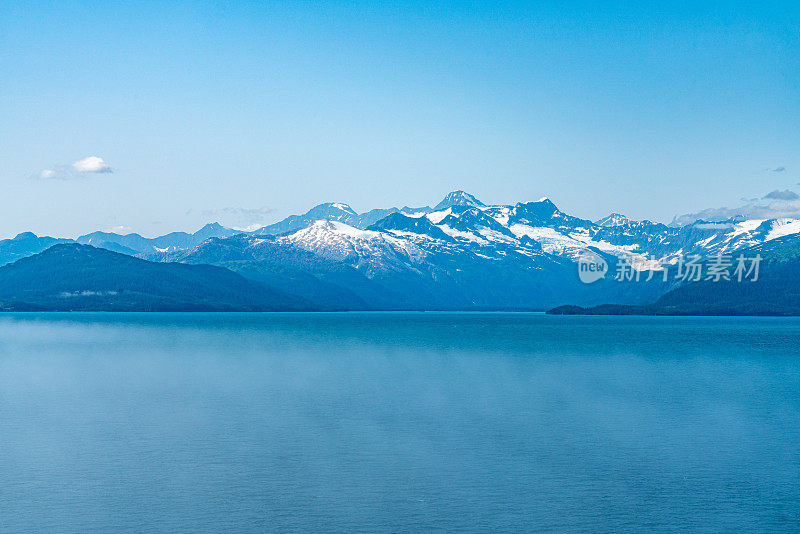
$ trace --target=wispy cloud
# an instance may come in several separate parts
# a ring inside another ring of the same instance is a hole
[[[50,168],[42,170],[38,175],[39,178],[46,180],[58,179],[63,180],[84,176],[91,174],[103,174],[112,173],[113,169],[103,158],[96,156],[89,156],[76,161],[69,165],[56,165]]]
[[[269,223],[268,218],[276,211],[272,208],[263,206],[257,208],[227,207],[216,209],[205,209],[199,210],[191,209],[187,211],[187,215],[193,215],[200,214],[205,220],[217,219],[226,226],[230,226],[237,230],[251,231],[259,228]]]
[[[775,190],[769,193],[763,197],[764,199],[785,200],[796,200],[800,198],[800,195],[794,192],[787,189],[788,190]]]
[[[717,208],[710,208],[693,213],[677,216],[673,219],[672,224],[679,225],[691,224],[700,219],[711,222],[719,222],[738,217],[748,219],[763,219],[800,218],[800,195],[790,190],[776,190],[769,193],[760,199],[752,199],[740,206],[732,208],[725,207]]]
[[[782,166],[781,166],[774,168],[768,170],[771,170],[773,172],[779,173],[787,171],[786,170],[786,168]]]

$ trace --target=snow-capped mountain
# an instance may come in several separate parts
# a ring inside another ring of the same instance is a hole
[[[463,191],[455,191],[448,194],[434,209],[429,206],[414,208],[406,206],[401,208],[392,207],[375,209],[359,214],[352,209],[348,204],[337,202],[320,204],[301,215],[292,215],[276,223],[257,229],[254,233],[258,235],[278,235],[305,228],[316,221],[323,220],[342,222],[356,228],[365,229],[393,213],[400,213],[412,216],[420,216],[443,211],[454,206],[484,207],[483,203],[470,194]]]
[[[359,216],[349,205],[342,203],[335,202],[333,203],[326,203],[315,206],[303,215],[292,215],[279,222],[258,229],[254,233],[258,235],[275,235],[297,230],[304,228],[315,221],[319,220],[338,221],[353,225],[358,225]]]
[[[485,205],[474,196],[461,190],[458,190],[450,193],[439,203],[432,209],[435,211],[439,211],[455,206],[483,207]]]
[[[457,191],[449,194],[433,208],[371,210],[372,215],[379,211],[383,217],[367,226],[363,217],[347,206],[330,204],[288,222],[299,227],[274,237],[274,245],[308,251],[321,258],[353,268],[369,279],[401,292],[406,291],[415,294],[410,300],[424,307],[436,301],[437,305],[502,307],[545,306],[570,294],[572,302],[645,300],[668,288],[655,286],[631,288],[622,284],[597,284],[590,290],[576,283],[576,262],[588,249],[601,254],[614,266],[621,256],[632,258],[635,268],[650,269],[656,265],[653,260],[670,259],[682,254],[696,254],[706,257],[748,248],[783,236],[800,233],[800,220],[698,222],[681,228],[648,221],[635,221],[616,213],[595,222],[564,213],[548,198],[508,205],[487,205],[468,193]],[[326,210],[336,215],[335,219],[312,220],[316,214]]]
[[[424,258],[425,252],[412,240],[386,232],[371,230],[362,230],[338,221],[329,221],[321,220],[313,223],[307,227],[289,235],[281,237],[277,240],[313,253],[329,260],[346,263],[365,273],[369,278],[387,271],[399,271],[409,268],[414,269]]]
[[[800,235],[800,219],[702,221],[682,226],[670,226],[645,220],[637,221],[616,213],[594,222],[562,212],[549,198],[507,205],[487,205],[464,191],[454,191],[433,207],[381,208],[359,213],[345,203],[326,203],[252,232],[239,232],[213,223],[192,234],[177,232],[151,239],[135,234],[122,235],[98,232],[77,238],[78,242],[153,260],[216,264],[313,301],[336,308],[344,304],[350,309],[389,308],[544,308],[568,302],[584,305],[605,302],[649,302],[671,287],[667,284],[627,284],[603,280],[590,286],[579,283],[576,262],[589,250],[604,257],[612,270],[622,258],[631,259],[635,268],[642,270],[655,268],[655,261],[693,254],[705,257],[759,247]],[[39,252],[53,243],[70,241],[23,234],[12,240],[0,241],[0,260],[8,261]]]
[[[327,266],[340,265],[359,273],[368,283],[360,281],[358,297],[367,307],[374,306],[376,294],[384,301],[383,308],[544,308],[562,303],[567,296],[573,302],[599,302],[607,300],[639,301],[657,296],[664,289],[654,284],[633,292],[627,284],[601,283],[590,288],[579,282],[574,261],[589,247],[608,253],[612,264],[614,254],[622,254],[635,247],[592,241],[593,222],[562,213],[549,199],[509,206],[487,206],[470,195],[455,192],[435,208],[394,210],[366,228],[358,228],[359,216],[352,209],[323,204],[325,212],[345,216],[346,221],[325,219],[313,221],[299,229],[275,235],[258,231],[225,239],[213,239],[190,251],[148,257],[159,260],[198,262],[207,261],[242,272],[243,261],[251,273],[274,273],[273,257],[282,257],[281,269],[305,269],[297,259],[300,250],[324,261]],[[250,259],[231,259],[231,247],[248,252]],[[265,247],[270,250],[269,256],[252,252]],[[306,215],[285,222],[295,224]]]
[[[623,226],[630,222],[628,218],[623,215],[617,213],[613,213],[595,222],[595,225],[602,227],[606,227]]]
[[[483,256],[494,257],[511,249],[520,254],[528,254],[533,250],[573,260],[588,248],[616,256],[631,255],[642,257],[668,258],[680,254],[713,255],[755,246],[781,237],[800,233],[800,219],[747,220],[735,219],[719,222],[699,220],[686,226],[670,226],[645,220],[634,221],[616,212],[595,222],[564,213],[548,198],[508,205],[487,205],[465,191],[453,191],[433,207],[389,207],[358,213],[347,204],[338,202],[321,204],[300,215],[294,215],[250,233],[255,236],[286,236],[288,240],[304,249],[330,255],[337,249],[343,259],[357,253],[363,265],[374,264],[383,256],[395,256],[400,251],[410,252],[433,243],[438,247],[481,247]],[[212,223],[193,233],[175,232],[154,238],[145,238],[138,234],[123,235],[107,232],[96,232],[79,237],[74,241],[130,254],[158,254],[190,249],[209,239],[229,237],[241,232]],[[6,262],[44,249],[50,244],[72,240],[37,237],[29,232],[0,242],[0,251],[9,250]],[[369,242],[380,241],[384,244],[376,249],[364,248],[367,237]],[[322,224],[319,220],[337,224]]]

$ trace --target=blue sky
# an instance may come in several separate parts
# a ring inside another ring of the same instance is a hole
[[[478,3],[146,2],[2,2],[0,10],[0,238],[29,230],[40,234],[73,236],[96,229],[128,228],[146,235],[195,229],[211,219],[238,226],[273,221],[325,201],[348,202],[358,211],[379,207],[436,203],[448,190],[466,189],[488,203],[509,203],[549,196],[566,212],[595,219],[612,211],[669,222],[673,215],[738,204],[776,190],[797,190],[800,179],[800,9],[797,3],[641,3]]]

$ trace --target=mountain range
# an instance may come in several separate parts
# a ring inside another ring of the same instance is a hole
[[[92,292],[112,291],[95,284],[80,288],[81,264],[94,276],[104,262],[109,270],[148,272],[148,276],[166,276],[167,271],[149,270],[152,263],[162,268],[212,266],[264,289],[255,300],[225,300],[210,294],[200,309],[369,309],[543,310],[567,304],[578,306],[573,311],[603,304],[647,306],[676,292],[688,291],[686,282],[655,277],[646,282],[614,280],[613,273],[624,263],[646,273],[654,269],[654,259],[670,261],[689,254],[707,258],[751,249],[778,256],[800,233],[800,221],[792,219],[703,221],[681,226],[634,220],[615,213],[595,222],[562,212],[549,198],[509,205],[487,205],[465,191],[454,191],[433,206],[374,209],[360,214],[344,203],[329,202],[248,233],[212,223],[193,233],[175,232],[154,238],[98,231],[72,240],[24,234],[0,242],[0,265],[11,264],[0,269],[0,301],[51,309],[63,309],[61,294],[88,292],[87,304],[79,309],[136,309],[135,301],[113,307]],[[28,272],[43,276],[47,268],[60,269],[59,261],[75,269],[70,287],[50,287],[51,299],[17,291],[4,281],[13,271],[18,288]],[[186,288],[186,301],[174,301],[166,292],[152,297],[147,309],[193,309],[192,301],[203,302],[205,282]],[[589,251],[608,264],[609,275],[587,285],[578,278],[578,262]],[[119,289],[136,294],[132,278],[121,281]],[[777,277],[788,276],[790,270],[766,269]],[[185,282],[201,271],[181,271]],[[115,255],[88,255],[86,251],[101,250]],[[120,259],[134,257],[142,263],[129,264]],[[65,249],[85,251],[66,255]]]

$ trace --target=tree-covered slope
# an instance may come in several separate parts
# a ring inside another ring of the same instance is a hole
[[[305,310],[315,308],[305,300],[270,288],[223,268],[207,265],[189,265],[174,263],[155,263],[102,249],[76,244],[62,244],[0,268],[0,308],[8,310],[43,309],[52,310],[163,311],[246,311]]]

